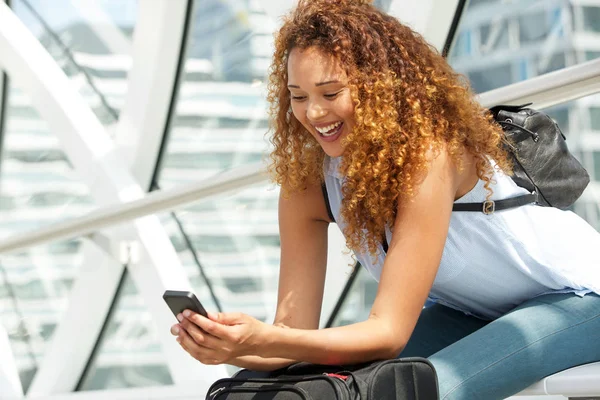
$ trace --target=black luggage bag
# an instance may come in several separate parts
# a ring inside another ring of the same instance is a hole
[[[232,377],[218,380],[209,389],[205,399],[214,400],[334,400],[438,400],[437,376],[433,367],[427,359],[414,357],[389,360],[351,366],[329,366],[300,363],[258,377],[260,373],[245,370],[241,370]]]

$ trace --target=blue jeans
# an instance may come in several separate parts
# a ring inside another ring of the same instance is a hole
[[[423,309],[411,338],[399,357],[427,357],[435,367],[438,375],[441,400],[459,399],[478,400],[503,399],[517,393],[543,378],[552,374],[571,367],[600,360],[600,296],[590,294],[580,297],[573,294],[548,294],[531,299],[494,321],[485,321],[438,304]]]

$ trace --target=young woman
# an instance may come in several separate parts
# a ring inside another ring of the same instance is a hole
[[[543,377],[572,366],[600,360],[600,235],[572,212],[531,204],[497,212],[452,212],[453,203],[505,199],[527,193],[510,179],[511,165],[502,147],[503,133],[474,98],[466,83],[421,36],[363,0],[302,0],[285,21],[276,38],[269,96],[274,130],[273,173],[283,192],[280,200],[281,264],[278,306],[274,325],[268,325],[241,313],[210,314],[208,319],[186,312],[172,330],[184,349],[204,364],[226,363],[257,370],[271,370],[298,361],[326,364],[345,364],[404,356],[428,357],[437,370],[442,399],[501,399],[522,390]],[[368,319],[348,326],[318,330],[326,266],[328,214],[321,185],[325,182],[333,214],[359,261],[380,284]],[[382,247],[383,238],[390,244],[386,253]],[[423,308],[428,297],[435,305]]]

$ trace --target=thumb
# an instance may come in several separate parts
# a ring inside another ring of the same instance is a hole
[[[243,322],[243,313],[215,313],[209,312],[208,315],[209,319],[224,325],[235,325]]]

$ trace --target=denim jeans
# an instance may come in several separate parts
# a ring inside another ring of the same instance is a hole
[[[572,294],[548,294],[531,299],[494,321],[485,321],[438,304],[423,309],[411,338],[399,357],[419,356],[428,358],[437,370],[441,400],[455,399],[484,400],[503,399],[517,393],[543,378],[552,374],[571,367],[600,360],[600,296],[589,294],[582,297]]]

